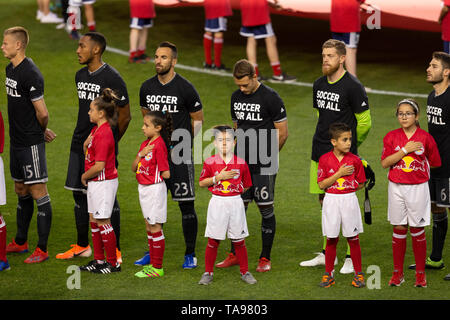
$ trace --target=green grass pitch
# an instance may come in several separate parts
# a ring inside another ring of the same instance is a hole
[[[35,20],[36,1],[20,0],[9,1],[1,0],[0,29],[20,24],[30,31],[31,40],[27,53],[37,64],[45,78],[45,98],[50,114],[49,127],[57,133],[57,139],[46,147],[49,172],[48,188],[53,208],[53,222],[49,242],[50,260],[37,265],[23,264],[26,255],[8,254],[11,270],[0,274],[0,299],[67,300],[102,299],[201,300],[216,299],[223,300],[433,300],[448,299],[448,283],[443,280],[449,269],[427,272],[428,289],[413,288],[414,272],[405,269],[406,283],[397,289],[387,286],[392,270],[391,243],[392,229],[387,220],[387,173],[379,164],[383,135],[396,127],[395,105],[402,97],[368,94],[374,126],[359,153],[368,160],[376,173],[377,183],[371,194],[373,225],[364,225],[364,233],[360,235],[364,272],[370,266],[376,266],[380,272],[378,279],[372,271],[366,275],[380,281],[380,288],[355,289],[350,286],[352,275],[336,274],[336,285],[329,289],[319,288],[318,284],[324,271],[324,267],[300,268],[298,262],[312,258],[322,247],[320,207],[316,198],[308,193],[311,143],[317,117],[311,106],[312,88],[268,83],[281,95],[287,107],[290,137],[280,155],[280,169],[277,179],[275,207],[277,230],[272,256],[272,271],[260,275],[254,271],[261,248],[260,215],[255,205],[251,204],[247,213],[250,235],[247,241],[250,270],[259,282],[254,286],[247,285],[240,280],[238,267],[215,271],[214,283],[206,288],[197,284],[204,270],[206,208],[210,197],[208,190],[197,188],[196,209],[198,214],[199,228],[196,252],[200,266],[193,270],[182,271],[184,248],[179,208],[169,197],[168,221],[164,228],[166,239],[164,262],[165,276],[160,279],[139,279],[133,276],[140,269],[133,264],[147,249],[145,228],[138,201],[137,183],[130,167],[143,136],[138,94],[141,83],[155,74],[153,64],[131,65],[124,56],[109,52],[104,53],[104,60],[120,71],[128,87],[133,120],[120,144],[118,197],[121,208],[121,243],[124,261],[121,273],[109,275],[81,274],[80,289],[68,289],[69,266],[85,264],[89,258],[57,261],[55,255],[68,249],[76,240],[72,193],[63,188],[66,176],[71,137],[75,125],[78,105],[74,77],[80,67],[75,52],[78,43],[70,39],[64,31],[56,30],[54,25],[44,25]],[[358,75],[364,85],[374,89],[427,94],[432,88],[425,80],[425,73],[432,51],[441,50],[440,34],[384,29],[371,31],[363,28],[359,49]],[[272,19],[278,42],[283,69],[303,82],[311,83],[321,75],[321,44],[330,37],[328,22],[273,15]],[[204,15],[202,7],[176,8],[158,8],[154,27],[150,29],[148,51],[151,56],[159,42],[169,39],[179,47],[179,64],[201,67],[203,59],[202,39]],[[230,78],[177,69],[179,73],[191,81],[198,90],[204,105],[205,121],[204,130],[220,123],[231,123],[229,115],[229,98],[236,87]],[[128,2],[124,0],[98,1],[95,6],[98,31],[105,34],[111,47],[128,50],[129,19]],[[9,172],[9,145],[6,98],[4,92],[0,97],[0,106],[6,125],[6,142],[4,155],[8,202],[1,210],[7,223],[9,241],[16,234],[16,198]],[[245,40],[239,36],[240,14],[235,11],[225,35],[223,59],[228,67],[241,58],[245,58]],[[259,64],[263,74],[271,73],[262,42],[259,47]],[[37,241],[36,220],[34,216],[29,232],[30,250],[34,249]],[[347,247],[342,236],[338,246],[339,270]],[[224,258],[230,241],[222,241],[217,260]],[[4,82],[4,69],[9,61],[0,57],[0,82]],[[405,265],[414,262],[409,237]],[[424,114],[425,98],[418,98],[422,111],[422,127],[427,127]],[[431,248],[431,226],[426,229],[429,249]],[[444,252],[444,259],[450,255],[448,245]],[[196,178],[200,173],[201,165],[196,165]]]

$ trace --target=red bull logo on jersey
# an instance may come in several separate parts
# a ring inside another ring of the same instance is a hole
[[[237,185],[233,184],[228,181],[221,181],[220,183],[214,186],[213,191],[220,192],[225,194],[230,193],[241,193],[243,189],[242,183],[241,183]]]
[[[340,178],[336,180],[336,182],[328,189],[336,189],[340,191],[342,191],[348,189],[355,189],[359,186],[358,185],[357,181],[353,180],[350,181],[343,178]]]
[[[136,174],[141,174],[150,175],[149,168],[150,167],[144,167],[140,161],[138,164],[138,166],[136,172]]]
[[[420,161],[410,156],[405,156],[392,168],[395,169],[399,169],[407,173],[415,171],[421,171],[425,172],[427,170],[426,161]]]

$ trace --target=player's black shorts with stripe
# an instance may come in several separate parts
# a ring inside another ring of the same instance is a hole
[[[69,190],[76,191],[81,191],[86,193],[87,188],[81,184],[81,177],[85,170],[84,166],[85,162],[85,156],[83,152],[83,148],[82,145],[78,145],[73,143],[70,151],[68,168],[66,180],[64,187]]]
[[[436,204],[439,207],[450,207],[450,178],[431,177],[429,181],[430,196],[431,202]]]
[[[194,166],[192,163],[190,164],[180,163],[182,164],[175,164],[169,160],[170,174],[170,179],[165,180],[167,187],[170,191],[174,201],[191,201],[195,200],[195,192],[194,183],[195,179],[194,170]]]
[[[244,202],[251,202],[253,199],[257,205],[269,205],[273,204],[275,191],[276,174],[272,175],[264,175],[251,173],[251,177],[252,181],[252,186],[241,196]]]
[[[26,184],[45,183],[48,181],[48,175],[45,150],[45,142],[42,143],[25,147],[16,147],[12,145],[10,147],[10,171],[12,179],[17,182],[22,182]]]

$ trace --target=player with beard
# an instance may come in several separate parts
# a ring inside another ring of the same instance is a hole
[[[85,156],[83,150],[83,143],[89,135],[94,125],[90,122],[88,113],[91,102],[106,88],[111,88],[120,99],[116,102],[118,113],[117,125],[112,127],[115,142],[116,162],[117,167],[118,142],[125,132],[131,119],[129,102],[126,84],[116,70],[102,60],[102,55],[106,47],[106,39],[102,34],[95,32],[87,32],[79,41],[77,53],[79,63],[86,66],[77,72],[75,78],[79,102],[77,123],[73,133],[65,188],[72,191],[75,204],[74,210],[77,233],[77,243],[71,245],[71,249],[56,256],[57,259],[69,259],[75,256],[87,257],[91,255],[91,249],[89,243],[89,216],[87,206],[86,188],[81,181],[81,177],[84,172]],[[120,208],[116,197],[111,218],[111,222],[116,235],[119,263],[121,263],[120,242]]]
[[[172,139],[174,144],[171,150],[171,156],[169,161],[170,171],[170,179],[166,180],[169,189],[173,200],[178,202],[182,217],[182,226],[186,246],[183,269],[191,269],[197,267],[197,259],[195,255],[195,249],[198,226],[198,220],[194,205],[195,196],[194,181],[194,167],[192,155],[192,146],[193,138],[201,129],[203,118],[202,104],[199,96],[193,85],[174,70],[177,60],[177,49],[175,45],[169,42],[162,42],[156,50],[154,59],[156,75],[144,82],[140,89],[140,103],[142,115],[146,114],[148,110],[153,111],[169,112],[173,120],[173,131]],[[134,263],[140,265],[149,264],[148,254]]]
[[[46,184],[48,177],[45,148],[45,142],[51,142],[56,136],[47,126],[49,119],[49,115],[44,98],[44,79],[39,69],[30,58],[26,56],[26,51],[29,41],[28,31],[22,27],[12,27],[4,31],[2,44],[1,48],[5,57],[10,61],[6,68],[6,89],[8,105],[8,112],[10,143],[10,170],[18,200],[17,211],[17,230],[15,238],[7,245],[6,252],[16,252],[21,253],[28,252],[28,232],[34,209],[34,201],[36,201],[38,213],[37,218],[38,244],[33,254],[26,259],[24,263],[39,263],[48,259],[47,245],[52,221],[52,207]]]
[[[426,79],[428,83],[432,84],[434,90],[429,94],[427,102],[427,109],[428,131],[436,141],[442,164],[450,162],[450,92],[449,88],[450,64],[450,55],[444,52],[433,52],[432,58],[426,71],[427,75]],[[437,168],[431,169],[431,177],[429,181],[431,204],[431,209],[433,220],[432,250],[430,255],[426,260],[426,268],[431,269],[440,269],[444,268],[443,256],[442,255],[448,227],[448,216],[447,211],[450,206],[449,191],[450,193],[450,166],[446,165]],[[450,280],[450,274],[445,277],[446,280]],[[415,268],[414,264],[409,268]]]
[[[367,95],[363,85],[359,81],[359,80],[344,69],[344,65],[346,58],[346,46],[344,42],[338,40],[330,39],[325,42],[322,47],[322,68],[323,76],[315,81],[313,87],[313,106],[318,112],[318,120],[315,133],[313,137],[310,173],[310,193],[319,195],[319,201],[322,206],[324,193],[318,186],[317,179],[318,160],[324,154],[332,150],[329,134],[329,128],[332,123],[340,122],[346,124],[351,128],[352,134],[352,146],[350,151],[354,154],[358,154],[357,149],[366,138],[371,127],[371,119]],[[313,266],[322,265],[326,262],[324,253],[326,244],[326,238],[324,238],[324,244],[322,252],[318,254],[318,256],[311,260],[301,262],[299,266]],[[353,273],[353,268],[349,248],[347,248],[347,254],[344,265],[340,271],[342,273]]]

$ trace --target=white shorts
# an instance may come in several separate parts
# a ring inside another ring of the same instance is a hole
[[[0,155],[0,205],[6,205],[6,189],[5,182],[4,165],[2,157]]]
[[[339,237],[340,230],[342,225],[342,235],[347,238],[349,237],[353,237],[363,232],[363,227],[360,207],[356,193],[341,194],[337,194],[325,193],[322,210],[322,228],[323,236],[330,238],[335,238]]]
[[[141,208],[144,218],[148,223],[152,225],[157,223],[159,224],[166,223],[167,219],[167,188],[165,182],[155,184],[147,185],[138,184],[139,199]]]
[[[87,189],[87,196],[88,212],[92,214],[95,219],[109,219],[111,216],[113,208],[118,187],[118,178],[115,179],[99,181],[89,181]]]
[[[389,181],[388,188],[388,221],[393,225],[408,225],[414,227],[422,227],[430,225],[431,205],[428,182],[420,184],[399,184]]]
[[[227,197],[213,195],[209,203],[207,214],[207,222],[205,234],[205,237],[212,238],[218,240],[225,240],[227,236],[230,239],[242,239],[249,236],[247,225],[245,209],[243,201],[240,195]]]

